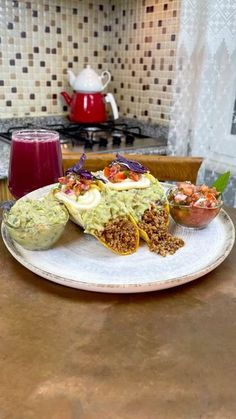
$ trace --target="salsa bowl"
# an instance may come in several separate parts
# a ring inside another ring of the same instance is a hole
[[[182,182],[168,189],[167,194],[167,198],[169,203],[170,215],[176,223],[184,227],[196,229],[202,229],[208,226],[209,224],[218,214],[223,205],[223,201],[221,198],[221,194],[216,191],[215,188],[210,188],[205,185],[201,185],[197,186],[192,184],[189,182]]]
[[[223,202],[216,207],[212,208],[193,207],[181,205],[169,204],[170,212],[171,216],[177,224],[185,227],[197,229],[202,229],[206,227],[218,214],[220,210],[223,205]]]

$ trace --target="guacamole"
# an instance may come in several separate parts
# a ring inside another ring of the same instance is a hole
[[[16,204],[11,208],[9,212],[4,214],[4,220],[7,230],[12,238],[18,243],[29,250],[41,250],[50,248],[60,237],[68,220],[69,215],[65,207],[55,200],[50,197],[46,197],[39,200],[27,199],[22,199],[16,202]]]
[[[92,233],[95,231],[101,231],[104,227],[106,223],[113,219],[129,214],[138,222],[147,208],[149,208],[151,203],[157,203],[159,205],[165,204],[167,200],[164,192],[160,184],[156,178],[152,178],[150,187],[143,189],[134,189],[117,191],[107,188],[101,192],[102,198],[96,207],[88,211],[85,210],[80,212],[81,219],[85,228],[85,232]]]

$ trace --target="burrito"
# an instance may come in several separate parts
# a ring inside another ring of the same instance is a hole
[[[183,240],[173,236],[168,232],[169,220],[169,207],[165,192],[158,180],[149,173],[149,170],[136,161],[129,160],[117,153],[116,159],[99,174],[105,179],[105,187],[117,193],[119,202],[123,202],[133,221],[137,225],[141,238],[146,241],[151,251],[153,251],[163,256],[175,253],[175,251],[184,245]]]
[[[137,249],[139,245],[139,231],[137,225],[127,211],[125,204],[119,201],[119,197],[116,192],[105,187],[105,180],[100,176],[83,169],[83,164],[86,157],[83,153],[79,162],[75,165],[66,171],[65,177],[59,178],[59,185],[53,192],[55,197],[67,207],[71,220],[83,228],[85,233],[91,234],[99,240],[103,245],[119,255],[128,255],[134,253]]]

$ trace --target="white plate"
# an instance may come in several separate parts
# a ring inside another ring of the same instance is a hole
[[[128,256],[117,256],[103,246],[93,237],[84,233],[79,227],[71,222],[67,226],[62,237],[52,249],[44,251],[30,251],[23,248],[10,238],[3,223],[1,231],[4,243],[15,259],[25,267],[38,275],[56,283],[75,288],[99,292],[118,293],[124,293],[145,292],[169,288],[189,282],[215,269],[229,254],[234,244],[235,233],[233,224],[226,211],[222,210],[205,230],[191,230],[183,228],[171,222],[170,229],[171,233],[182,238],[185,242],[185,246],[177,251],[174,255],[163,257],[149,251],[147,246],[142,240],[136,253]],[[42,197],[53,186],[48,186],[30,193],[26,196],[35,199]]]

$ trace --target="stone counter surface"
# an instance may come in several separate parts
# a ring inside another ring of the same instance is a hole
[[[101,294],[70,289],[47,281],[29,271],[13,259],[0,238],[0,331],[1,335],[0,354],[0,419],[234,419],[236,415],[235,389],[236,385],[236,247],[218,268],[205,276],[186,285],[159,292],[125,295]],[[236,210],[230,209],[229,213],[236,223]]]
[[[6,179],[8,175],[8,171],[10,152],[10,145],[4,142],[0,141],[0,179]]]
[[[6,132],[9,128],[25,126],[25,125],[42,127],[48,124],[53,125],[58,124],[62,124],[66,126],[71,123],[66,115],[51,115],[43,117],[34,117],[14,118],[10,118],[0,119],[0,132]],[[163,138],[167,139],[168,135],[168,126],[164,125],[154,124],[155,123],[149,124],[146,122],[133,118],[120,118],[114,121],[116,123],[125,123],[129,126],[136,126],[140,127],[143,133],[148,136],[155,138],[163,137]]]

